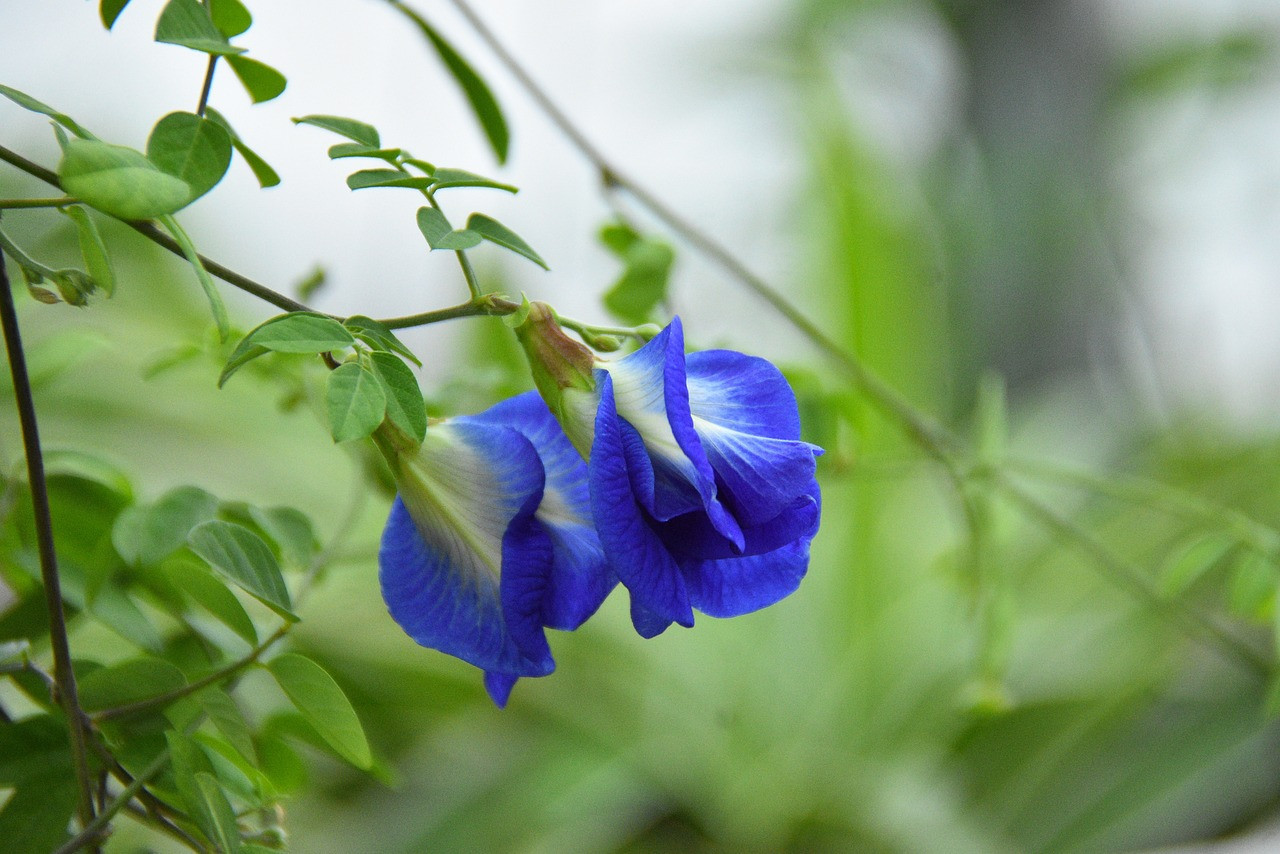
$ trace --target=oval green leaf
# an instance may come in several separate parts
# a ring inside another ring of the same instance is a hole
[[[116,519],[112,529],[112,542],[118,554],[130,565],[154,566],[183,546],[191,529],[200,523],[214,518],[218,504],[217,498],[207,492],[192,485],[172,489],[151,505],[135,505],[122,512]]]
[[[393,169],[370,169],[359,171],[348,176],[346,183],[351,190],[380,187],[397,188],[426,189],[432,185],[434,179],[424,176],[416,176],[409,173]]]
[[[380,147],[380,139],[378,131],[373,126],[356,120],[337,116],[316,114],[291,119],[296,124],[304,124],[322,128],[346,137],[353,141],[375,149]]]
[[[249,29],[253,20],[251,15],[245,6],[238,0],[210,0],[208,6],[211,20],[224,37],[229,39],[241,34]]]
[[[421,368],[422,362],[394,334],[388,326],[367,316],[357,315],[345,319],[344,325],[354,335],[376,350],[398,353]]]
[[[468,187],[497,189],[514,194],[518,192],[518,188],[465,170],[453,168],[437,168],[433,176],[436,183],[432,186],[435,190],[459,187]]]
[[[141,153],[123,146],[112,145],[95,140],[78,139],[69,141],[65,148],[58,172],[64,190],[92,207],[124,220],[140,220],[153,218],[174,212],[184,206],[190,200],[192,192],[186,182],[161,170]]]
[[[207,107],[205,113],[207,118],[215,122],[225,130],[230,138],[234,150],[240,154],[253,173],[260,186],[265,188],[278,185],[281,180],[278,174],[270,165],[253,150],[246,145],[231,126],[224,116],[211,107]]]
[[[480,235],[468,230],[453,230],[445,215],[436,208],[424,206],[417,211],[417,223],[421,232],[432,250],[451,250],[458,251],[472,248],[480,243],[482,239]]]
[[[74,205],[61,210],[75,223],[80,251],[88,272],[96,284],[109,297],[113,295],[115,290],[115,277],[106,246],[94,222],[85,209],[80,206]]]
[[[354,344],[354,337],[337,319],[313,312],[292,312],[269,319],[247,334],[241,345],[260,346],[275,352],[303,354],[312,354],[344,349]]]
[[[154,37],[155,42],[173,44],[213,55],[232,55],[243,53],[244,49],[231,46],[224,35],[215,24],[208,9],[198,0],[169,0],[158,19]]]
[[[336,443],[367,437],[381,424],[386,412],[387,404],[386,396],[378,379],[369,369],[357,362],[346,362],[330,374],[327,389],[327,409],[332,437]]]
[[[11,100],[25,109],[48,116],[60,125],[82,139],[96,139],[93,135],[67,115],[22,92],[11,87],[0,84],[0,94]]]
[[[97,711],[124,706],[174,691],[186,686],[186,678],[177,667],[165,660],[147,657],[129,660],[93,671],[78,682],[78,694],[81,705],[87,711]]]
[[[242,56],[228,57],[228,62],[255,104],[270,101],[282,94],[286,89],[287,81],[284,75],[273,67],[259,61]]]
[[[386,417],[394,424],[419,443],[424,440],[427,426],[427,415],[421,390],[413,373],[397,355],[385,352],[373,352],[370,357],[370,364],[382,387],[386,400]]]
[[[287,620],[298,621],[298,617],[291,612],[292,604],[278,562],[267,544],[255,533],[240,525],[219,520],[213,520],[201,524],[192,530],[188,537],[188,543],[192,550],[224,577],[261,601]]]
[[[339,686],[325,670],[313,661],[295,653],[285,653],[273,659],[267,666],[286,695],[304,717],[339,755],[358,768],[367,770],[372,764],[372,755],[356,712]]]
[[[518,235],[499,222],[483,214],[475,213],[468,218],[467,230],[475,233],[484,239],[503,247],[537,264],[545,270],[549,270],[548,266],[536,251]]]
[[[184,181],[191,189],[190,201],[198,198],[213,188],[222,178],[230,164],[232,147],[229,135],[218,123],[189,112],[173,112],[160,119],[154,127],[148,139],[146,155],[148,159],[163,171]]]

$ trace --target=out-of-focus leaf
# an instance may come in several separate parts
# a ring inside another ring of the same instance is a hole
[[[92,591],[87,602],[87,610],[97,619],[125,639],[147,651],[158,654],[163,650],[164,640],[157,628],[138,606],[132,597],[113,582],[109,581]]]
[[[205,267],[194,245],[185,231],[170,214],[159,217],[159,221],[179,245],[185,257],[191,265],[204,292],[210,307],[212,317],[218,330],[220,340],[226,340],[229,333],[229,321],[224,303],[208,271]]]
[[[248,512],[251,518],[279,547],[286,560],[299,567],[305,567],[317,551],[317,542],[314,529],[309,518],[300,511],[290,507],[261,508],[250,505]]]
[[[71,766],[66,726],[49,715],[40,715],[16,722],[7,722],[0,726],[0,789],[14,789],[0,810],[0,836],[5,851],[14,854],[46,854],[64,842],[69,836],[67,828],[77,803],[77,785]]]
[[[257,757],[250,730],[242,712],[232,696],[220,688],[212,687],[201,692],[199,697],[202,707],[217,730],[245,759],[252,763],[256,763]]]
[[[1261,79],[1267,62],[1275,55],[1275,43],[1259,30],[1227,32],[1214,39],[1168,43],[1130,67],[1120,77],[1115,93],[1130,98],[1159,96],[1196,86],[1227,88]]]
[[[130,0],[100,0],[99,7],[99,12],[100,18],[105,28],[110,30]]]
[[[192,562],[176,562],[165,567],[166,576],[176,587],[184,592],[190,600],[201,607],[251,645],[256,647],[258,638],[254,623],[235,594],[210,572]]]
[[[355,315],[343,321],[345,327],[352,333],[374,349],[398,353],[421,368],[422,363],[395,335],[393,331],[383,323],[362,315]]]
[[[1221,561],[1235,544],[1234,538],[1224,532],[1214,532],[1189,540],[1169,555],[1159,573],[1160,593],[1171,598],[1182,595]]]
[[[478,234],[485,239],[520,255],[533,262],[544,269],[549,270],[548,266],[536,251],[518,235],[499,222],[483,214],[475,213],[468,218],[467,230]]]
[[[252,16],[244,5],[238,0],[210,0],[208,7],[211,19],[223,36],[229,39],[241,34],[249,29],[252,24]]]
[[[119,495],[122,500],[130,500],[132,496],[132,485],[128,477],[118,466],[93,454],[71,449],[45,449],[44,454],[44,464],[46,476],[66,475],[92,481]]]
[[[356,172],[347,177],[346,184],[352,190],[381,187],[386,188],[396,188],[425,189],[432,185],[432,179],[428,177],[415,175],[395,169],[370,169]]]
[[[432,177],[434,178],[433,190],[462,187],[485,188],[497,189],[514,194],[518,192],[518,188],[512,185],[504,183],[461,169],[440,167],[436,169]]]
[[[173,112],[159,119],[148,138],[146,155],[148,159],[163,171],[185,182],[190,188],[190,201],[203,196],[221,180],[229,166],[232,153],[231,139],[226,130],[218,123],[189,112]]]
[[[267,666],[284,692],[307,720],[336,752],[358,768],[367,769],[372,765],[372,756],[358,716],[340,687],[322,667],[309,659],[294,653],[286,653],[271,660]]]
[[[1232,612],[1248,619],[1263,619],[1267,614],[1267,608],[1274,605],[1277,588],[1278,575],[1276,566],[1269,557],[1253,549],[1244,549],[1233,563],[1228,601]]]
[[[401,149],[397,148],[386,149],[367,146],[359,143],[339,143],[330,147],[327,153],[330,159],[340,159],[354,157],[363,157],[383,160],[394,162],[401,153]]]
[[[85,140],[92,140],[96,138],[81,125],[63,113],[24,93],[11,87],[0,84],[0,94],[27,110],[39,113],[49,117],[78,137]]]
[[[213,519],[198,526],[189,533],[188,542],[193,551],[210,564],[215,570],[270,607],[284,618],[296,622],[299,618],[291,612],[292,604],[278,562],[265,542],[256,534],[242,526]]]
[[[96,284],[109,297],[114,294],[116,282],[106,245],[91,217],[81,206],[73,205],[61,210],[75,223],[81,254],[88,272]]]
[[[64,190],[92,207],[125,220],[149,219],[174,212],[187,204],[192,197],[191,187],[184,181],[161,170],[141,153],[129,148],[87,139],[70,140],[64,149],[58,172]]]
[[[419,228],[432,250],[463,250],[471,248],[479,244],[483,238],[477,233],[466,230],[453,230],[444,214],[438,208],[423,206],[417,211],[417,221]]]
[[[418,442],[422,442],[425,437],[427,422],[427,415],[421,390],[412,372],[397,355],[384,352],[374,352],[370,359],[371,368],[381,384],[386,400],[386,417],[395,425]]]
[[[374,149],[380,148],[380,139],[378,131],[371,125],[352,119],[329,115],[309,115],[292,119],[295,124],[304,124],[322,128],[346,137],[353,141]]]
[[[448,70],[462,89],[494,152],[499,163],[505,163],[508,153],[510,138],[509,130],[500,106],[485,82],[455,49],[418,13],[402,3],[393,1],[392,5],[416,24],[419,29],[432,45]]]
[[[287,81],[284,75],[274,68],[257,60],[242,56],[230,56],[227,60],[255,104],[270,101],[282,94],[286,89]]]
[[[623,261],[624,268],[620,278],[604,296],[604,304],[609,311],[623,321],[634,324],[645,323],[650,317],[654,309],[665,297],[671,270],[675,260],[675,253],[669,245],[662,241],[641,235],[624,224],[612,224],[601,230],[601,241]]]
[[[194,486],[183,486],[169,491],[154,503],[149,505],[136,505],[127,509],[118,516],[112,530],[112,542],[120,556],[132,565],[155,565],[184,545],[191,529],[202,522],[214,518],[218,504],[216,497]]]
[[[186,686],[186,679],[181,670],[163,659],[149,657],[133,659],[95,670],[79,680],[78,688],[81,705],[90,712],[123,706],[162,695]]]
[[[244,49],[232,46],[215,24],[208,9],[197,0],[169,0],[158,19],[154,38],[156,42],[179,45],[208,54],[227,56],[243,53]]]
[[[368,437],[379,425],[385,416],[387,401],[380,382],[370,370],[358,362],[348,362],[340,366],[330,374],[327,387],[326,402],[331,434],[336,443]]]
[[[281,180],[278,174],[270,165],[253,150],[247,146],[234,130],[224,116],[211,107],[206,107],[206,117],[220,126],[226,131],[236,152],[240,154],[253,173],[260,186],[265,189],[279,184]]]

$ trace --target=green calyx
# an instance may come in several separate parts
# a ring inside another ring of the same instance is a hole
[[[561,327],[552,308],[545,303],[532,302],[522,323],[515,327],[515,332],[528,358],[535,385],[553,414],[564,424],[564,398],[566,391],[594,392],[595,382],[593,374],[596,360],[592,350],[567,335]]]

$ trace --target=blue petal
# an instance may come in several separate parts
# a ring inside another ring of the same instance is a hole
[[[679,317],[638,351],[607,367],[607,372],[613,379],[617,390],[617,413],[638,430],[654,464],[654,495],[649,510],[656,519],[663,520],[691,511],[700,504],[718,531],[741,547],[743,534],[737,522],[718,500],[715,474],[695,431],[689,405],[682,326]],[[697,490],[696,504],[690,487]]]
[[[691,563],[684,566],[691,601],[699,611],[714,617],[731,617],[751,612],[775,603],[796,590],[807,571],[809,559],[809,541],[807,537],[768,554]]]
[[[461,419],[432,427],[420,455],[402,461],[404,469],[398,476],[401,488],[384,531],[379,559],[382,593],[392,616],[416,642],[458,657],[483,669],[518,675],[545,675],[555,667],[544,641],[538,643],[524,615],[538,572],[549,573],[550,565],[535,550],[509,567],[511,556],[525,541],[507,542],[509,528],[519,537],[528,537],[527,519],[531,519],[542,495],[543,471],[533,446],[515,430]]]
[[[501,709],[506,707],[511,691],[519,677],[513,675],[491,671],[485,671],[484,678],[484,684],[487,692],[496,706]]]
[[[615,405],[612,377],[604,375],[600,383],[600,400],[589,467],[592,510],[602,545],[614,571],[632,595],[633,620],[641,633],[651,629],[653,621],[646,617],[636,621],[637,606],[645,613],[650,612],[662,620],[692,626],[693,617],[684,580],[677,565],[654,531],[636,500],[628,470],[625,433]]]
[[[709,350],[689,354],[686,361],[690,408],[693,418],[747,434],[775,439],[796,440],[800,439],[800,421],[795,396],[782,373],[767,360],[729,350]]]
[[[618,579],[609,569],[591,517],[587,466],[537,392],[528,392],[497,404],[471,420],[503,425],[516,429],[532,443],[545,469],[545,489],[535,517],[549,534],[553,550],[553,567],[541,606],[540,621],[547,626],[566,631],[575,629],[595,612],[616,583]]]
[[[720,498],[731,510],[740,523],[749,526],[764,524],[787,508],[797,496],[817,491],[814,482],[817,448],[807,442],[775,439],[753,436],[706,422],[695,422],[696,429],[721,485]]]
[[[766,553],[803,538],[812,538],[818,529],[819,507],[816,480],[811,493],[799,497],[781,513],[761,525],[744,528],[745,547],[741,551],[715,531],[703,514],[696,513],[678,517],[661,526],[660,535],[669,550],[679,561],[692,560],[715,560]]]

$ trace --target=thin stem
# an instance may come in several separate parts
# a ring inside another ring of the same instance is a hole
[[[55,279],[60,273],[30,257],[0,229],[0,251],[13,259],[23,270],[35,273],[47,279]]]
[[[210,53],[198,105],[195,114],[204,117],[211,90],[215,70],[217,65],[218,55]]]
[[[482,299],[482,292],[476,274],[468,256],[464,250],[454,250],[468,288],[472,302]],[[431,206],[443,215],[443,211],[431,191],[425,188],[421,191]],[[396,163],[397,167],[402,171],[408,172],[402,164]]]
[[[235,287],[287,311],[313,311],[307,305],[257,282],[203,255],[196,255],[208,272]],[[0,145],[0,159],[44,182],[62,189],[57,174]],[[143,236],[177,256],[186,258],[182,248],[175,240],[147,221],[131,221],[121,220]]]
[[[1018,484],[1002,476],[995,476],[994,483],[1029,516],[1060,536],[1075,542],[1100,566],[1106,568],[1111,577],[1137,599],[1172,618],[1184,629],[1195,635],[1206,636],[1215,641],[1250,672],[1265,677],[1269,670],[1267,662],[1259,652],[1220,623],[1210,615],[1198,612],[1179,600],[1163,597],[1141,567],[1116,555],[1101,541]]]
[[[69,646],[43,461],[33,397],[3,252],[0,250],[0,315],[23,439],[32,501],[42,579],[50,625],[50,638],[55,664],[54,673],[58,696],[68,721],[73,764],[78,784],[78,813],[83,828],[94,820],[93,786],[86,755],[85,734],[80,724],[82,710],[79,704]]]
[[[60,208],[79,202],[74,197],[66,196],[59,197],[20,199],[0,199],[0,210],[7,209],[17,209],[46,208],[51,207]]]
[[[92,720],[99,722],[128,716],[144,711],[165,706],[177,700],[190,695],[230,677],[254,663],[273,645],[287,634],[291,624],[285,623],[245,656],[232,663],[186,685],[168,692],[124,705],[104,710],[93,715]]]
[[[149,781],[159,775],[170,760],[166,749],[127,786],[123,789],[115,799],[104,808],[102,812],[86,825],[81,832],[56,850],[53,854],[70,854],[95,842],[114,816],[130,802]]]
[[[482,316],[499,316],[513,313],[518,310],[519,305],[494,294],[491,294],[450,307],[406,316],[385,319],[380,321],[390,329],[398,329],[422,326],[459,318]]]

